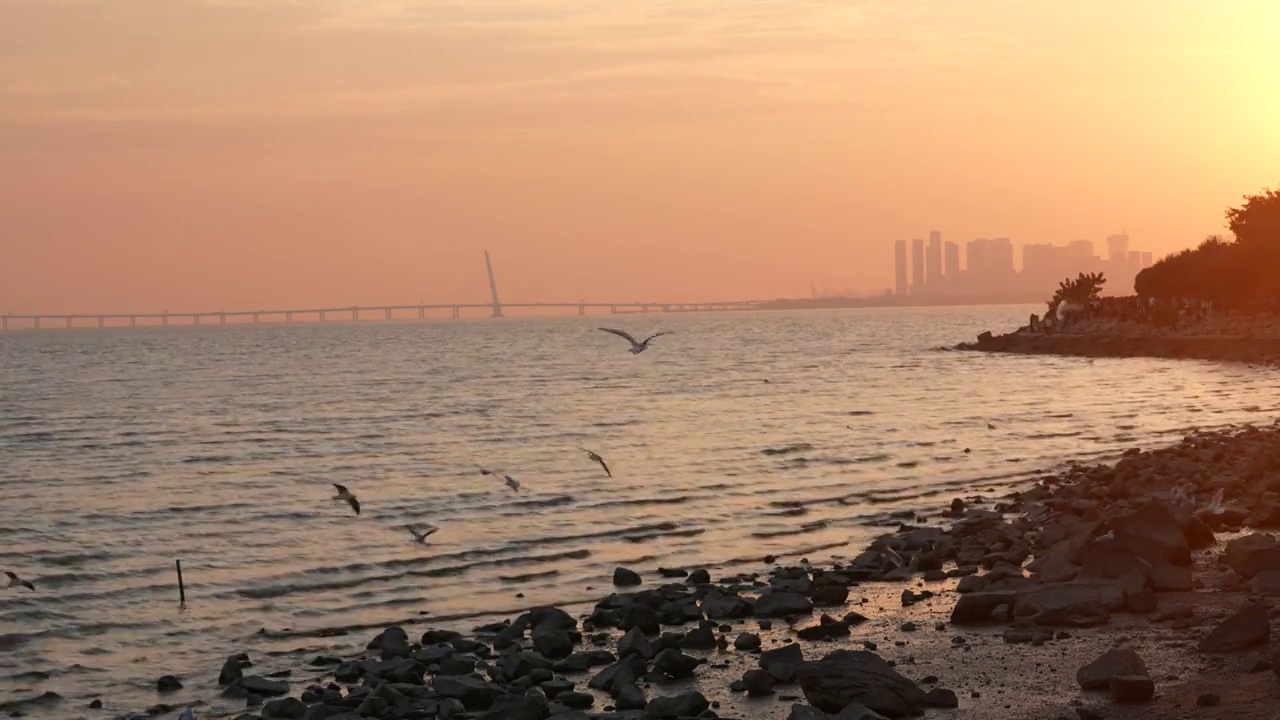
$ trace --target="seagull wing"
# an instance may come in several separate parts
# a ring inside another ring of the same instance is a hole
[[[15,580],[15,581],[19,579],[17,575],[14,573],[10,571],[5,571],[5,573],[10,580]]]
[[[35,588],[31,582],[27,581],[21,581],[21,585],[34,592]]]
[[[439,528],[437,526],[429,525],[422,530],[421,537],[425,538],[430,536],[437,532],[438,532]]]
[[[350,495],[349,491],[344,485],[333,483],[333,485],[339,494],[341,496],[345,496]]]
[[[646,345],[652,340],[658,337],[666,335],[673,334],[668,331],[663,331],[654,334],[650,336],[643,341],[642,345]]]
[[[612,478],[612,474],[609,468],[604,459],[600,456],[596,454],[595,459],[606,473],[608,477]]]
[[[599,330],[616,335],[625,339],[634,345],[641,345],[635,339],[635,338],[623,330],[600,327]]]
[[[357,515],[361,514],[360,513],[360,504],[357,498],[353,495],[348,495],[346,499],[348,503],[352,508]]]

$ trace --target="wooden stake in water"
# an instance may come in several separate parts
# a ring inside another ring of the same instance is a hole
[[[185,606],[185,588],[183,578],[181,561],[180,559],[175,561],[180,595],[180,603]]]

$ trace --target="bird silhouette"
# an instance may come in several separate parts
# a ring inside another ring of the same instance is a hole
[[[630,353],[634,354],[638,354],[647,350],[650,342],[654,339],[661,336],[671,334],[668,332],[659,332],[648,337],[642,342],[638,341],[631,335],[625,331],[618,329],[605,328],[601,327],[599,330],[616,335],[625,339],[631,343]]]
[[[360,515],[360,504],[356,496],[349,491],[344,485],[333,483],[337,491],[337,495],[333,496],[333,500],[346,502],[354,511],[356,515]]]
[[[612,478],[612,474],[608,466],[602,456],[595,452],[586,448],[582,448],[583,451],[587,453],[589,459],[599,464],[605,472],[608,477]]]

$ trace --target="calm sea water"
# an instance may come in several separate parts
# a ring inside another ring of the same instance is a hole
[[[105,715],[212,695],[221,659],[242,649],[261,659],[258,672],[300,667],[311,655],[361,648],[375,628],[402,621],[463,628],[540,603],[587,602],[606,592],[616,564],[652,574],[659,566],[709,566],[721,572],[762,569],[761,557],[826,559],[854,555],[895,509],[936,509],[954,496],[1008,488],[1066,460],[1108,457],[1130,447],[1173,443],[1190,428],[1272,420],[1280,377],[1276,370],[1210,363],[1003,356],[942,351],[937,348],[1020,323],[1033,307],[462,321],[401,324],[41,332],[0,334],[0,565],[34,581],[38,592],[0,589],[0,699],[57,691],[68,700],[36,715],[97,717],[83,705],[101,696]],[[632,357],[623,341],[593,329],[603,322],[641,332],[672,330],[646,353]],[[334,481],[349,486],[363,504],[361,516],[330,500]],[[186,691],[160,699],[153,683],[164,672],[184,677]],[[434,523],[442,528],[427,547],[412,543],[407,523]],[[476,469],[478,464],[508,472],[525,484],[518,495]],[[183,559],[188,603],[180,610],[173,561]],[[611,481],[578,448],[600,451],[615,473]]]

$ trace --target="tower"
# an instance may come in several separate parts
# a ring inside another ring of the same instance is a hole
[[[925,288],[925,258],[924,241],[921,239],[914,239],[912,243],[912,278],[913,282],[911,290],[912,294],[920,294],[924,292]]]
[[[942,249],[941,232],[931,230],[927,250],[925,285],[932,290],[937,290],[943,274],[942,261]]]
[[[900,297],[905,297],[908,293],[907,249],[906,240],[897,240],[895,243],[895,294]]]
[[[492,317],[497,318],[503,317],[501,304],[499,298],[492,266],[489,254],[486,249],[484,252],[492,299]]]

